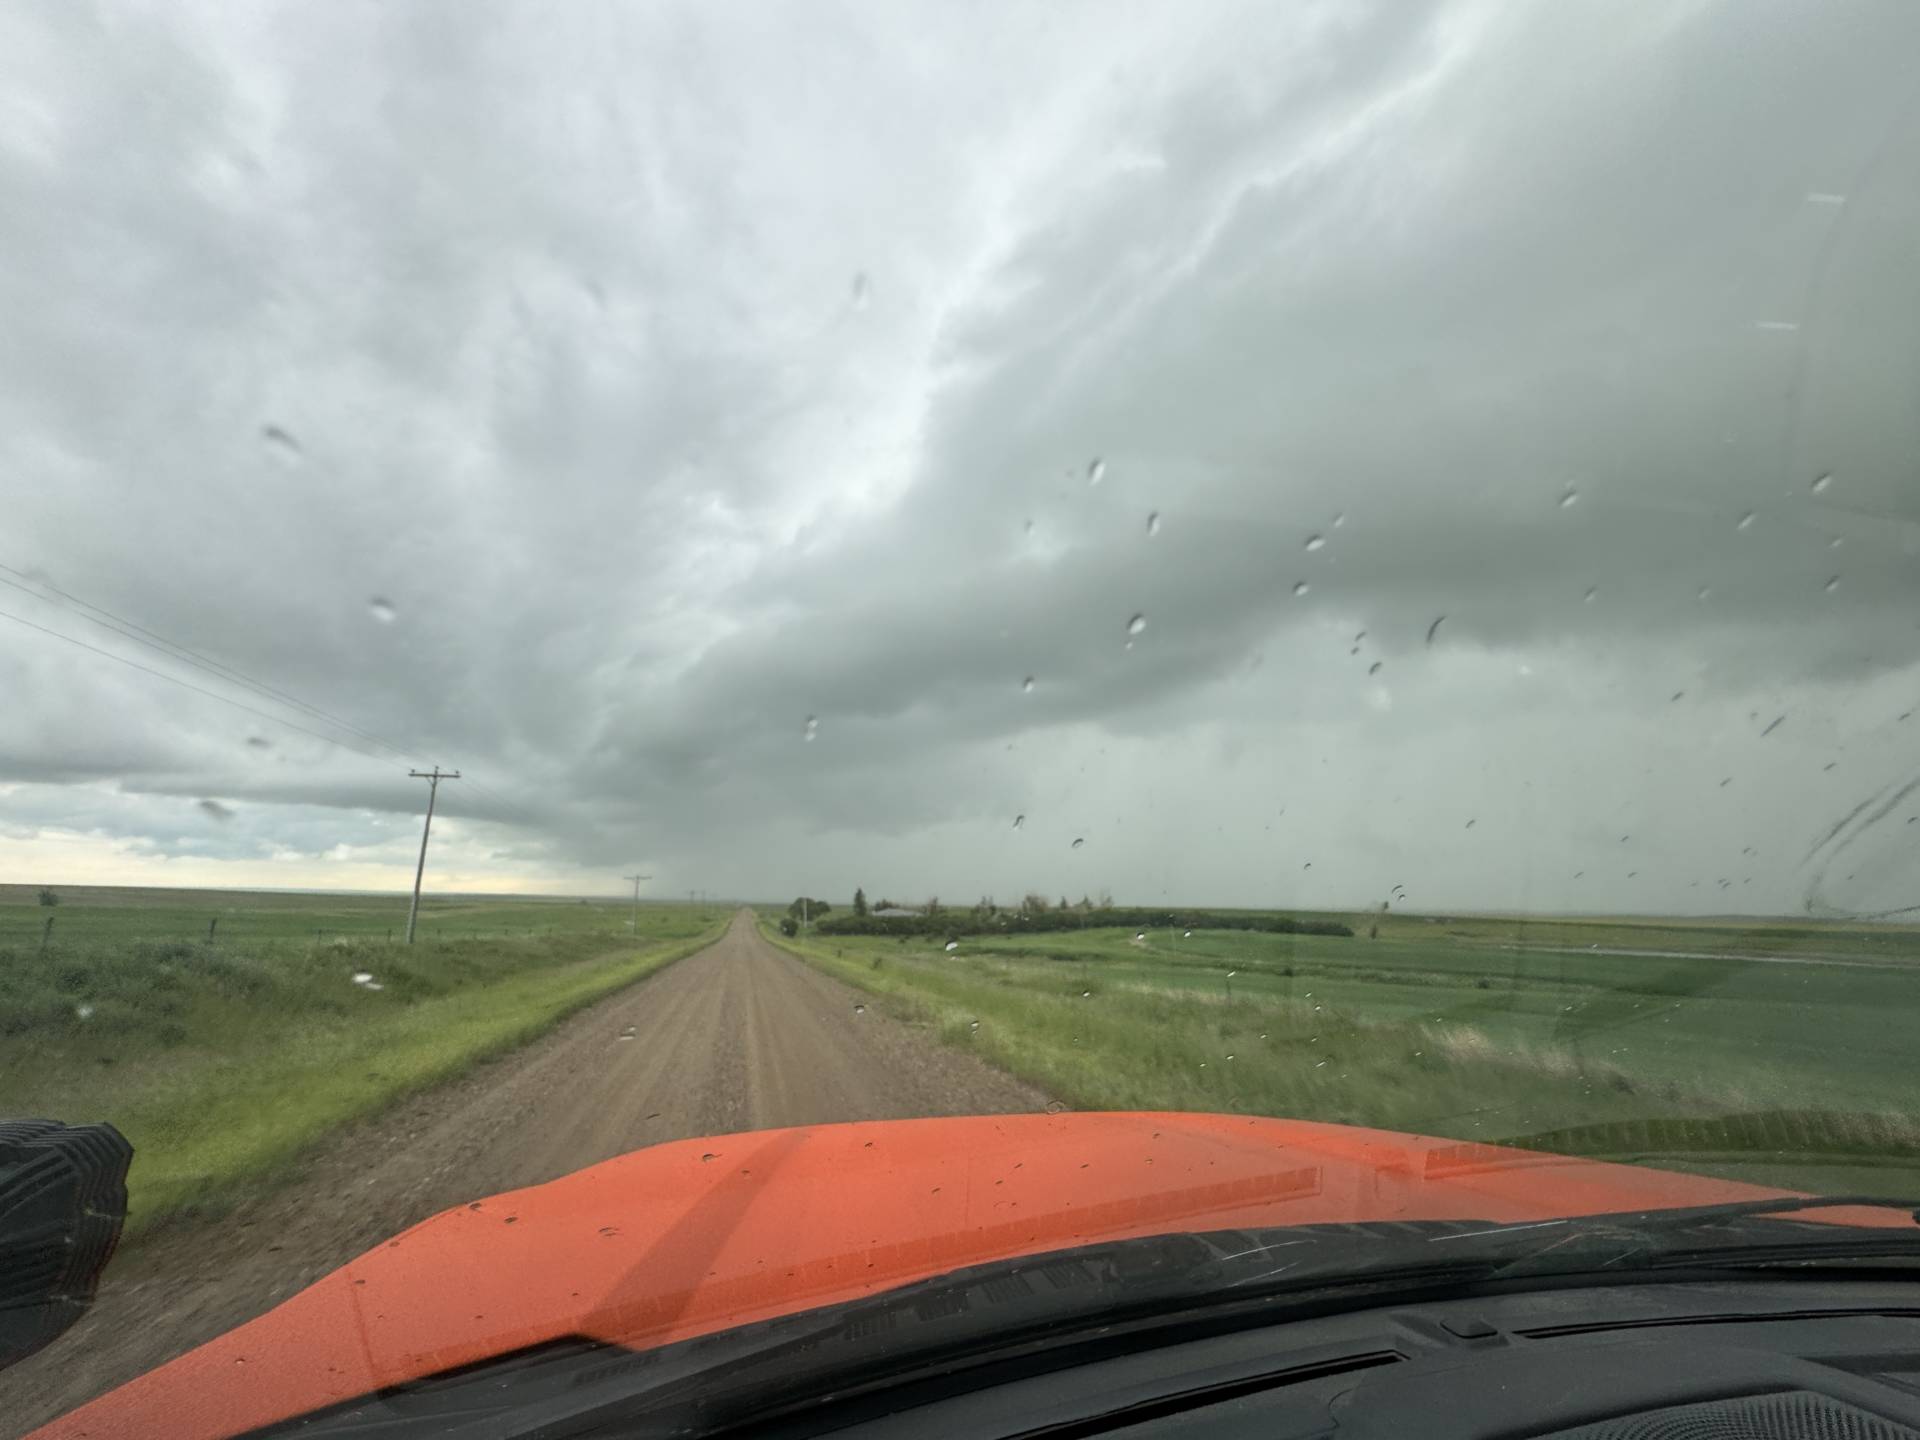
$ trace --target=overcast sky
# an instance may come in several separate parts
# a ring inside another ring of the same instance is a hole
[[[972,897],[1110,891],[1123,901],[1348,906],[1576,910],[1877,913],[1917,904],[1920,658],[1920,115],[1911,99],[1920,10],[1910,4],[807,4],[0,5],[0,880],[401,888],[409,882],[425,789],[409,765],[446,764],[430,887],[607,893],[638,866],[652,895]],[[106,628],[102,611],[212,668]]]

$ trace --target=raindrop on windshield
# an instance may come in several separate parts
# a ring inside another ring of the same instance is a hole
[[[1192,938],[1193,931],[1189,930],[1183,931],[1183,938]]]
[[[1583,600],[1586,603],[1591,604],[1597,599],[1598,591],[1597,587],[1591,587],[1584,593]]]
[[[354,972],[351,977],[352,983],[363,986],[370,984],[374,978],[370,972]]]
[[[283,461],[296,461],[304,457],[302,447],[288,431],[276,425],[269,424],[262,427],[260,432],[262,440],[271,454]]]
[[[1146,617],[1142,614],[1135,613],[1130,619],[1127,625],[1127,635],[1132,636],[1137,636],[1144,632],[1147,625]]]
[[[856,309],[866,309],[870,296],[870,280],[864,271],[855,274],[851,284],[851,301]]]
[[[1750,530],[1758,515],[1753,511],[1747,511],[1739,520],[1736,525],[1736,530],[1741,531]]]
[[[1704,602],[1710,598],[1711,594],[1711,587],[1701,587],[1698,591],[1696,597],[1698,601]]]
[[[1034,677],[1030,675],[1025,677],[1022,683],[1022,689],[1024,693],[1033,693],[1036,683]]]
[[[1084,837],[1077,837],[1071,843],[1070,848],[1076,850],[1082,848],[1085,842]]]
[[[1025,819],[1024,814],[1017,814],[1014,820],[1012,827],[1016,830],[1023,828]]]
[[[1297,597],[1302,597],[1308,594],[1310,590],[1310,584],[1303,580],[1295,583],[1292,587],[1292,594]]]
[[[1831,593],[1837,590],[1840,584],[1840,577],[1836,575],[1830,578],[1824,585],[1824,589],[1827,593]]]
[[[1379,661],[1375,661],[1369,666],[1368,675],[1377,675],[1383,667],[1383,662]]]
[[[975,1032],[979,1029],[981,1022],[976,1019],[970,1022],[969,1026],[969,1030]]]
[[[1091,997],[1092,992],[1089,990],[1083,990],[1081,993],[1081,998],[1086,999]]]
[[[216,800],[204,799],[198,802],[198,808],[204,813],[215,820],[224,822],[230,820],[234,817],[234,811]]]
[[[1337,512],[1332,518],[1331,523],[1334,528],[1340,528],[1344,525],[1345,519],[1344,512]]]
[[[816,738],[818,726],[817,716],[809,715],[805,719],[803,730],[803,739],[809,743]]]
[[[369,602],[369,612],[372,619],[381,624],[390,625],[397,619],[397,609],[391,601],[383,597],[375,596]]]
[[[1312,552],[1322,549],[1326,543],[1324,536],[1316,533],[1308,537],[1304,543],[1304,547],[1307,551]]]
[[[1579,496],[1577,489],[1569,485],[1558,501],[1559,508],[1565,509],[1570,508],[1578,502]]]
[[[955,952],[959,948],[957,941],[948,941],[944,947],[947,953]]]
[[[1432,645],[1439,629],[1446,618],[1444,614],[1435,618],[1426,633],[1425,642],[1428,646]]]
[[[1468,829],[1472,829],[1476,823],[1475,819],[1470,819],[1466,821],[1463,828]]]
[[[1146,522],[1146,532],[1149,537],[1155,536],[1160,532],[1161,524],[1159,512],[1149,512]]]
[[[1098,486],[1102,481],[1106,471],[1106,464],[1102,458],[1094,458],[1087,467],[1087,482],[1089,486]]]
[[[1147,938],[1146,932],[1137,932],[1135,938],[1137,942],[1144,942]]]
[[[1811,488],[1814,493],[1824,493],[1830,486],[1833,478],[1831,473],[1821,473],[1812,480]]]
[[[81,1003],[76,1006],[74,1011],[76,1018],[82,1021],[90,1019],[94,1013],[94,1006],[88,1003]]]
[[[246,743],[250,748],[261,749],[268,749],[272,747],[272,741],[262,736],[255,735],[247,737]]]
[[[856,1015],[863,1015],[866,1011],[866,1006],[862,1003],[856,1003],[853,1007],[853,1013]]]

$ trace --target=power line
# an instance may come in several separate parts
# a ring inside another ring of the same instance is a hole
[[[194,684],[179,677],[143,664],[4,610],[0,610],[0,618],[4,618],[172,683],[274,723],[281,725],[382,764],[388,763],[385,758],[342,740],[305,727],[285,718],[254,708],[233,698]]]
[[[419,755],[326,710],[168,638],[125,617],[45,581],[35,581],[46,590],[88,613],[79,617],[229,683],[237,684],[266,699],[287,704],[383,749],[403,760],[418,760]],[[382,758],[365,750],[203,688],[7,612],[0,612],[7,618],[213,698],[247,712],[377,761]],[[496,804],[479,806],[501,825],[512,826],[513,801],[468,776],[468,782],[483,796],[490,797]],[[27,586],[0,577],[0,583],[39,599],[46,598]],[[33,579],[27,573],[0,562],[0,570],[24,580]]]
[[[236,669],[173,641],[133,622],[46,582],[39,582],[50,592],[92,614],[79,614],[86,620],[225,681],[239,685],[259,695],[293,707],[392,752],[401,759],[418,759],[415,755],[342,718],[263,682],[257,681]],[[42,600],[46,597],[17,581],[0,578],[0,583]],[[0,562],[0,570],[27,580],[26,574]]]

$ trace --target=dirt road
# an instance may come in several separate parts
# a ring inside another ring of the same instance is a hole
[[[115,1258],[90,1315],[46,1350],[0,1375],[0,1430],[16,1435],[268,1308],[385,1237],[437,1211],[479,1196],[536,1183],[660,1141],[757,1128],[863,1119],[1032,1111],[1045,1106],[1045,1095],[870,1008],[856,1015],[863,997],[766,944],[743,910],[717,944],[573,1017],[540,1041],[325,1144],[293,1181],[226,1217],[153,1236]]]

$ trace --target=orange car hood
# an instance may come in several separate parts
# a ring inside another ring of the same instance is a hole
[[[765,1131],[653,1146],[529,1189],[508,1192],[433,1216],[338,1269],[274,1309],[35,1432],[38,1437],[175,1436],[211,1440],[533,1344],[578,1335],[640,1349],[852,1299],[971,1265],[1098,1242],[1176,1232],[1390,1219],[1517,1220],[1764,1197],[1785,1193],[1653,1170],[1337,1125],[1219,1115],[1112,1113],[874,1122]]]

